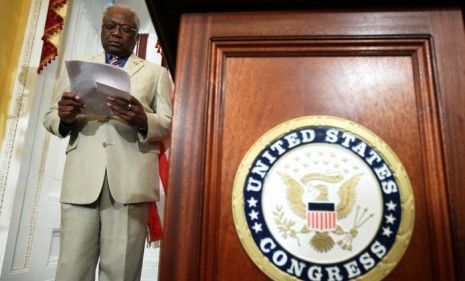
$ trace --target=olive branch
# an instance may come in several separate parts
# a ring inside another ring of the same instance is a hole
[[[292,227],[295,225],[295,221],[293,221],[289,219],[284,217],[284,212],[282,206],[276,206],[275,212],[274,210],[272,215],[276,216],[274,220],[278,227],[278,230],[283,237],[283,238],[287,239],[289,237],[296,239],[299,246],[300,246],[300,241],[297,236],[296,233],[295,229]]]

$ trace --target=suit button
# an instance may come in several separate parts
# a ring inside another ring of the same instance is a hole
[[[102,144],[104,148],[105,148],[109,145],[105,142],[102,143],[104,144]]]

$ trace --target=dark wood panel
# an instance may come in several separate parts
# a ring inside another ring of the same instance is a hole
[[[451,248],[454,248],[457,277],[463,276],[464,229],[463,210],[464,195],[459,192],[464,183],[459,171],[464,166],[463,147],[457,146],[463,136],[463,113],[464,53],[463,32],[458,34],[457,46],[453,46],[452,29],[461,20],[460,11],[445,11],[440,12],[332,13],[277,13],[191,14],[184,17],[180,34],[179,65],[177,72],[170,183],[166,217],[166,237],[163,244],[160,274],[162,280],[217,280],[224,272],[237,277],[246,273],[256,274],[259,270],[250,264],[235,235],[230,213],[230,183],[241,156],[257,137],[277,123],[300,114],[333,114],[353,120],[373,130],[393,148],[407,167],[414,187],[418,217],[410,248],[419,249],[417,254],[409,250],[389,280],[404,280],[404,270],[419,274],[428,272],[426,266],[405,262],[417,259],[431,266],[432,274],[424,280],[454,280]],[[349,69],[358,69],[361,77],[371,76],[378,82],[374,91],[363,91],[360,86],[371,85],[369,79],[358,84]],[[256,82],[264,79],[272,80],[274,86]],[[384,76],[368,71],[383,68]],[[279,97],[279,103],[273,103],[264,92],[268,92],[272,99]],[[451,226],[446,210],[451,209]],[[447,194],[453,194],[448,205]],[[275,48],[269,42],[279,42]],[[259,109],[255,114],[253,104]],[[423,248],[428,242],[432,247]],[[296,103],[304,96],[304,102]],[[287,91],[290,86],[296,91]]]
[[[451,17],[447,12],[443,11],[432,16],[432,34],[434,34],[434,58],[437,62],[436,69],[438,80],[432,81],[438,89],[437,97],[441,119],[440,125],[443,138],[442,144],[445,156],[446,177],[453,238],[454,259],[458,280],[465,279],[465,194],[463,190],[465,183],[464,171],[465,167],[465,121],[465,44],[463,18],[459,16]]]
[[[410,280],[417,279],[426,280],[451,279],[451,247],[430,249],[430,245],[448,243],[450,232],[436,232],[435,225],[444,225],[440,218],[448,210],[445,206],[436,213],[430,211],[438,200],[428,201],[434,197],[445,198],[445,183],[430,177],[442,173],[442,166],[425,168],[428,161],[440,152],[437,144],[438,132],[425,135],[425,127],[431,131],[437,117],[429,114],[432,105],[428,103],[434,93],[424,78],[432,73],[423,67],[432,63],[418,53],[427,52],[427,40],[371,40],[367,39],[351,40],[320,40],[263,42],[257,41],[250,45],[250,41],[213,44],[220,46],[218,68],[217,96],[219,101],[214,131],[220,136],[208,146],[219,147],[212,156],[218,159],[206,170],[213,171],[219,179],[216,185],[221,191],[213,197],[204,199],[210,203],[214,198],[221,197],[221,201],[208,216],[210,221],[219,227],[212,236],[219,237],[220,250],[210,243],[205,251],[212,251],[211,256],[217,257],[219,264],[213,264],[206,269],[218,267],[222,280],[237,280],[245,272],[266,278],[248,261],[236,236],[231,215],[231,196],[235,173],[242,157],[257,139],[274,126],[287,120],[306,115],[331,115],[353,120],[374,131],[390,145],[397,153],[409,172],[416,200],[416,211],[417,217],[412,241],[404,259],[388,280]],[[428,187],[432,181],[439,190],[432,192]],[[445,271],[433,270],[439,262]],[[231,264],[237,264],[243,270],[237,271]],[[213,275],[207,280],[216,280],[221,278]],[[417,104],[424,104],[425,108],[417,108]]]

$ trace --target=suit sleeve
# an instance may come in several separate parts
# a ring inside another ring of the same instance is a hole
[[[163,67],[158,77],[157,84],[155,88],[155,97],[151,106],[155,113],[147,113],[147,119],[148,129],[146,139],[139,133],[139,138],[141,142],[149,142],[151,143],[163,140],[168,138],[170,134],[172,115],[171,95],[173,90],[171,80],[168,71]]]

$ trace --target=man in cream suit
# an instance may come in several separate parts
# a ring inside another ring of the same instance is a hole
[[[107,101],[114,115],[110,116],[82,115],[81,110],[86,106],[77,93],[71,90],[67,76],[61,80],[61,95],[44,117],[44,127],[53,134],[61,138],[70,136],[69,144],[66,150],[66,160],[61,197],[61,231],[60,252],[56,280],[71,280],[82,281],[95,279],[95,269],[99,260],[99,280],[122,280],[127,281],[140,279],[145,240],[148,209],[148,203],[159,199],[157,158],[159,141],[166,139],[169,135],[172,111],[170,97],[172,89],[170,79],[167,71],[132,54],[138,36],[139,20],[136,14],[126,6],[116,5],[108,8],[104,13],[102,22],[101,41],[105,53],[89,59],[90,62],[109,63],[125,68],[130,75],[131,85],[131,100],[127,100],[109,97]]]

